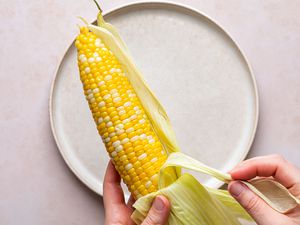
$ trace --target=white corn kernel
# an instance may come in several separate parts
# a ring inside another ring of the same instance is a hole
[[[153,163],[157,161],[158,159],[159,158],[155,157],[150,160],[152,163]]]
[[[116,69],[115,68],[111,68],[109,72],[111,73],[115,73],[116,71]]]
[[[105,82],[104,81],[100,81],[98,84],[98,86],[101,86],[105,84]]]
[[[118,130],[117,130],[116,134],[117,132],[117,135],[123,134],[121,133],[124,133],[124,130],[122,129]]]
[[[125,169],[128,171],[129,170],[134,166],[130,163],[128,163],[125,167]]]
[[[90,67],[86,67],[84,71],[85,71],[86,74],[90,73],[91,69],[90,71]]]
[[[126,118],[128,119],[125,119],[121,122],[124,124],[125,124],[131,121],[129,120],[131,119]]]
[[[148,156],[146,155],[148,154],[145,153],[141,154],[139,157],[138,155],[138,160],[142,160],[146,158]]]
[[[126,113],[126,111],[125,110],[121,110],[120,112],[119,110],[119,114],[120,116]]]
[[[113,147],[117,147],[121,145],[119,144],[121,144],[119,140],[116,141],[112,143]]]
[[[142,120],[139,120],[140,125],[141,124],[145,123],[145,119],[140,119]]]
[[[105,76],[104,80],[107,81],[112,79],[112,76],[110,75],[106,75],[108,76]]]
[[[114,101],[115,103],[121,101],[121,98],[119,97],[117,97],[113,99],[113,103]]]
[[[137,118],[137,115],[133,115],[129,117],[131,118],[129,119],[133,120]]]
[[[121,129],[125,128],[124,127],[124,125],[123,124],[120,124],[116,125],[116,128]]]
[[[116,134],[117,133],[113,132],[109,134],[109,138],[110,136],[111,138],[115,136]]]
[[[131,127],[127,129],[126,128],[126,133],[129,133],[134,131],[134,129],[135,128]]]
[[[149,140],[153,139],[152,135],[148,135],[150,136],[147,136],[148,141]]]
[[[131,106],[131,102],[127,102],[123,105],[127,107]]]
[[[113,125],[113,123],[111,121],[107,123],[106,126],[108,127],[112,127]]]
[[[148,189],[152,184],[152,182],[151,181],[147,181],[145,184],[145,187]]]
[[[140,137],[141,140],[145,140],[147,138],[146,134],[141,134]]]
[[[114,94],[118,92],[117,89],[113,89],[109,92],[112,94]]]
[[[113,93],[112,96],[114,98],[119,97],[119,94],[117,93]],[[121,98],[120,97],[120,99],[121,99]]]
[[[124,146],[120,145],[115,148],[117,152],[121,152],[119,151],[123,150],[123,147]]]
[[[92,57],[90,57],[88,60],[89,63],[92,63],[96,60]]]
[[[120,146],[115,147],[116,151],[119,152],[123,150],[123,146],[122,145],[118,145]]]
[[[154,139],[150,139],[149,142],[151,144],[152,144],[156,141]]]
[[[129,142],[129,138],[124,138],[121,142],[121,144],[125,144]]]
[[[133,142],[138,140],[140,138],[137,136],[135,136],[131,138],[130,141]]]
[[[98,88],[94,88],[96,89],[93,89],[93,93],[99,93],[99,89]]]
[[[88,99],[92,99],[94,97],[93,93],[92,93],[88,95],[87,98]]]
[[[106,94],[103,98],[105,100],[109,99],[111,96],[110,94]]]
[[[98,105],[100,108],[105,106],[105,102],[103,101],[101,101]]]

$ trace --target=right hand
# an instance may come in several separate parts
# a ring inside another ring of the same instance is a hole
[[[245,161],[240,164],[230,172],[231,175],[234,180],[250,180],[256,177],[272,177],[288,189],[295,197],[300,198],[300,170],[280,156],[276,155],[257,157]],[[266,203],[246,186],[238,181],[231,181],[228,188],[231,194],[243,207],[251,215],[258,225],[300,225],[300,206],[285,214],[282,214],[274,210]]]

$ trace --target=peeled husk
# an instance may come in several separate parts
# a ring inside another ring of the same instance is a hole
[[[175,135],[165,110],[143,79],[142,75],[135,65],[129,53],[128,49],[115,28],[110,24],[105,22],[99,13],[98,20],[98,26],[92,25],[87,25],[90,30],[96,35],[106,44],[119,60],[131,84],[136,92],[155,131],[169,156],[159,173],[159,190],[155,192],[142,197],[137,200],[134,205],[135,210],[131,217],[137,224],[141,224],[150,209],[153,199],[158,195],[163,195],[167,197],[171,203],[171,211],[168,223],[170,225],[200,225],[209,225],[213,224],[218,225],[236,225],[241,224],[239,219],[243,219],[252,220],[248,214],[227,191],[206,187],[200,183],[191,175],[187,173],[181,175],[181,168],[196,171],[210,175],[226,183],[230,182],[232,179],[230,175],[209,167],[198,161],[180,152]],[[284,213],[294,208],[300,204],[298,199],[291,194],[284,186],[273,180],[264,178],[250,181],[244,183],[274,209],[279,212]]]

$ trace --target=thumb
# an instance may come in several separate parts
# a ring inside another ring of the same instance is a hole
[[[268,205],[262,199],[249,189],[246,185],[239,181],[231,181],[228,187],[229,192],[252,217],[258,224],[276,224],[280,219],[280,214],[275,211]]]
[[[154,201],[152,205],[147,216],[143,222],[142,225],[164,225],[167,223],[169,214],[170,212],[170,205],[168,199],[163,196],[157,196]]]

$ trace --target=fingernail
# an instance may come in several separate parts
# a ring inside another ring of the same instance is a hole
[[[155,209],[159,211],[163,210],[165,206],[164,207],[164,203],[162,199],[158,196],[157,196],[154,201],[153,205]]]
[[[239,196],[242,192],[246,190],[246,187],[240,182],[239,181],[235,181],[234,183],[230,185],[230,193],[235,196]]]

